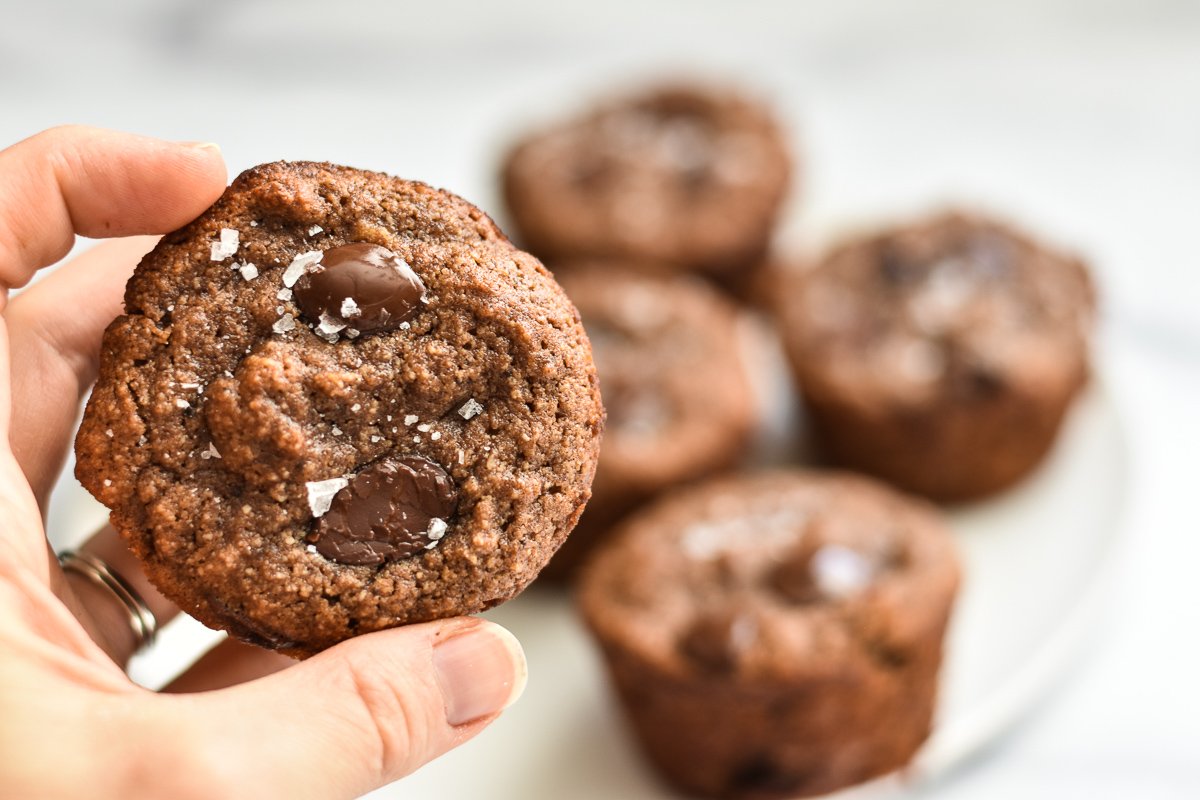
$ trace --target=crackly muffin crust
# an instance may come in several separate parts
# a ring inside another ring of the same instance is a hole
[[[588,497],[604,419],[589,344],[573,306],[537,260],[513,247],[487,216],[458,197],[419,183],[329,164],[278,162],[247,170],[201,218],[164,238],[137,268],[126,289],[125,312],[105,332],[98,380],[77,438],[77,477],[101,501],[159,589],[193,616],[251,642],[297,655],[310,654],[355,634],[411,622],[480,611],[512,597],[531,581],[571,530]],[[342,305],[348,320],[314,319],[296,302],[306,270],[320,269],[321,254],[355,242],[383,248],[403,261],[425,293],[408,318],[388,329],[355,331],[356,304]],[[333,561],[314,529],[340,487],[369,472],[406,496],[387,507],[397,520],[418,506],[443,509],[415,555],[403,547],[372,564]],[[423,471],[437,471],[442,503],[429,506]]]

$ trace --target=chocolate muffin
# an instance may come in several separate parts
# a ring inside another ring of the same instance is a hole
[[[140,263],[126,288],[125,312],[104,335],[99,376],[76,441],[78,479],[101,501],[156,585],[190,615],[246,641],[303,657],[358,633],[481,610],[509,599],[531,582],[576,522],[589,495],[604,420],[589,345],[575,309],[538,260],[514,248],[484,213],[450,193],[415,182],[329,164],[280,162],[249,169],[199,219],[163,239]]]
[[[900,487],[942,501],[968,501],[1004,489],[1030,472],[1048,453],[1070,404],[1089,378],[1088,344],[1096,299],[1086,267],[1076,258],[1051,249],[996,221],[960,213],[948,213],[855,241],[836,249],[814,268],[798,273],[782,296],[780,314],[788,351],[821,448],[833,462],[878,476]]]
[[[603,104],[594,110],[527,137],[510,152],[502,168],[503,193],[523,244],[540,257],[556,262],[573,258],[609,257],[630,260],[647,267],[704,272],[736,285],[762,260],[789,183],[791,161],[783,134],[767,109],[737,92],[695,85],[667,85]]]
[[[778,798],[822,794],[876,777],[907,764],[930,731],[944,631],[960,575],[952,539],[934,509],[865,478],[848,475],[780,471],[723,478],[677,492],[630,518],[615,539],[603,546],[581,576],[580,608],[604,655],[615,688],[645,754],[666,779],[685,792],[720,798]]]
[[[593,498],[575,531],[547,567],[546,577],[570,577],[598,539],[623,515],[642,502],[668,488],[734,466],[746,453],[758,416],[758,408],[742,354],[745,318],[733,303],[706,284],[688,276],[650,276],[619,264],[579,264],[559,273],[562,286],[579,309],[592,344],[608,417],[604,443],[593,489]]]

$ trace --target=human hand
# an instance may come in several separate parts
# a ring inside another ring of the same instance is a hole
[[[49,130],[0,152],[0,584],[0,795],[8,797],[349,797],[382,786],[474,736],[519,695],[525,680],[525,661],[516,640],[501,627],[475,618],[445,620],[360,636],[300,663],[229,640],[215,647],[159,694],[129,682],[122,668],[139,642],[124,609],[113,595],[72,573],[65,575],[47,544],[42,521],[47,497],[63,464],[82,397],[94,380],[102,330],[120,311],[125,280],[155,239],[134,234],[164,234],[195,217],[217,198],[225,186],[225,167],[215,145],[172,143],[101,130],[75,127]],[[107,528],[84,546],[138,591],[161,624],[179,611],[151,588],[115,533]],[[100,244],[10,301],[8,292],[69,252],[75,236],[130,237]]]

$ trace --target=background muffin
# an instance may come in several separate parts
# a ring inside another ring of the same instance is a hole
[[[943,501],[969,500],[1001,490],[1023,477],[1039,463],[1052,445],[1068,406],[1086,382],[1089,370],[1088,340],[1096,302],[1089,276],[1081,261],[1051,249],[996,221],[960,213],[948,213],[845,244],[811,269],[798,273],[777,300],[785,341],[819,444],[833,462],[879,476],[898,486]]]
[[[591,341],[607,415],[605,436],[590,503],[575,531],[547,567],[546,575],[563,577],[573,572],[597,540],[626,512],[665,489],[731,467],[744,457],[760,412],[743,356],[745,318],[734,304],[703,282],[684,276],[662,276],[635,272],[622,263],[592,263],[560,271],[562,286],[578,308]]]
[[[784,136],[766,107],[742,95],[719,87],[665,85],[607,103],[590,112],[529,136],[513,149],[503,165],[503,192],[522,244],[546,261],[612,256],[667,270],[702,272],[736,285],[762,260],[790,180],[791,162]]]
[[[630,518],[582,574],[579,605],[603,652],[614,684],[640,744],[659,771],[680,789],[711,797],[758,798],[819,794],[872,778],[906,764],[930,731],[944,631],[960,574],[952,541],[935,510],[862,477],[807,472],[772,472],[725,478],[679,491]]]

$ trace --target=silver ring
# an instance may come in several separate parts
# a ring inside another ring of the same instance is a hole
[[[73,572],[83,577],[93,584],[106,590],[117,599],[128,615],[129,623],[137,641],[135,652],[153,644],[156,636],[158,625],[155,617],[143,599],[134,588],[102,560],[92,555],[76,551],[62,551],[57,557],[62,570]]]

